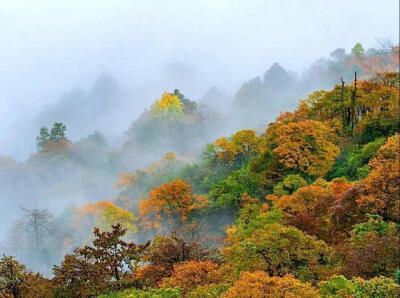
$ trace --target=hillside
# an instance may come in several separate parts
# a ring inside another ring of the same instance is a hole
[[[244,84],[237,93],[232,111],[226,118],[206,105],[190,100],[178,90],[163,93],[128,129],[122,147],[111,148],[102,134],[97,132],[75,142],[68,139],[66,126],[60,122],[40,130],[37,140],[38,150],[26,162],[18,163],[8,158],[0,158],[0,183],[16,187],[5,191],[17,198],[21,194],[35,202],[42,201],[62,207],[56,215],[35,206],[24,206],[24,216],[13,224],[4,247],[7,252],[0,260],[0,293],[17,297],[343,297],[396,297],[400,290],[400,237],[398,231],[400,223],[399,72],[392,72],[398,65],[398,46],[379,54],[364,51],[357,44],[350,55],[335,50],[335,62],[328,62],[326,70],[334,64],[346,68],[347,76],[336,78],[337,84],[329,88],[310,91],[305,78],[298,80],[276,64],[265,74],[264,79]],[[276,111],[297,99],[297,109],[281,113],[261,131],[255,129],[269,109],[268,101],[280,97]],[[245,128],[226,136],[214,137],[227,129],[225,125],[240,113],[241,120],[254,115]],[[330,84],[332,72],[328,72],[323,79]],[[114,191],[106,190],[109,182],[114,181]],[[302,100],[298,94],[309,92]]]

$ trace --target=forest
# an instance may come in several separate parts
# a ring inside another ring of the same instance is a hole
[[[221,297],[225,298],[300,297],[397,297],[400,293],[400,224],[399,45],[365,50],[358,42],[349,53],[338,47],[329,58],[318,60],[299,77],[274,63],[262,78],[256,77],[242,84],[232,100],[228,113],[222,113],[212,103],[224,93],[212,88],[199,102],[186,97],[183,90],[176,89],[164,92],[131,125],[124,135],[124,142],[117,148],[110,146],[101,132],[97,131],[74,142],[68,138],[69,127],[61,119],[39,129],[36,139],[37,151],[22,163],[9,157],[0,157],[0,185],[5,194],[16,200],[21,197],[32,202],[32,207],[22,207],[20,218],[11,223],[0,246],[4,252],[0,260],[0,297],[95,297],[108,298],[131,297]],[[90,108],[81,115],[71,110],[71,118],[87,117],[94,113]],[[69,203],[71,197],[91,198]],[[111,193],[105,190],[111,182],[114,188]],[[57,106],[47,114],[57,115]]]

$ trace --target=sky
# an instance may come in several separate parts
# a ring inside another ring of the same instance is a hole
[[[185,67],[196,73],[196,86],[186,92],[194,100],[213,85],[235,92],[242,82],[263,73],[274,61],[279,61],[285,68],[300,72],[319,57],[326,56],[337,47],[342,47],[349,51],[356,42],[361,42],[365,48],[374,47],[379,39],[388,39],[398,44],[399,28],[399,0],[345,0],[341,1],[301,0],[249,0],[245,1],[209,0],[187,1],[169,0],[124,1],[120,0],[1,0],[0,5],[0,155],[10,155],[18,159],[26,158],[26,151],[22,148],[29,142],[18,137],[21,128],[47,106],[57,101],[60,95],[76,87],[87,89],[101,73],[110,73],[125,88],[135,88],[162,81],[169,74],[168,69],[177,65]],[[131,116],[136,117],[148,102],[141,102],[138,97],[138,109]]]

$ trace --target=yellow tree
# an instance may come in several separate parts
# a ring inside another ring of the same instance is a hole
[[[156,100],[154,104],[151,107],[150,112],[153,117],[158,118],[165,120],[175,120],[179,118],[183,115],[183,106],[178,96],[167,92],[165,92],[160,99]]]
[[[332,251],[325,242],[307,234],[293,227],[289,227],[276,223],[271,223],[260,226],[251,231],[251,226],[246,229],[235,226],[227,230],[227,245],[224,249],[223,253],[228,263],[232,265],[236,273],[247,271],[261,270],[266,272],[272,276],[281,276],[287,274],[292,274],[303,281],[320,280],[330,274],[333,269],[332,263]]]
[[[135,224],[136,220],[137,220],[135,215],[127,210],[117,206],[113,203],[109,201],[98,201],[100,202],[86,204],[81,208],[77,208],[73,211],[75,211],[74,221],[77,226],[81,225],[86,222],[86,225],[90,225],[91,229],[94,225],[104,230],[109,229],[110,226],[118,223],[122,226],[127,229],[128,234],[136,232],[137,228]]]
[[[321,122],[310,120],[309,121],[291,122],[287,124],[280,125],[276,130],[276,136],[274,140],[275,147],[272,152],[276,154],[280,162],[287,168],[300,170],[312,176],[316,176],[320,177],[326,174],[330,169],[333,164],[335,159],[339,153],[339,148],[333,143],[334,137],[329,128]]]
[[[255,130],[241,130],[237,132],[230,138],[223,137],[216,140],[214,144],[217,152],[217,157],[222,160],[229,162],[233,162],[238,156],[246,156],[253,153],[257,152],[259,139],[256,134]]]

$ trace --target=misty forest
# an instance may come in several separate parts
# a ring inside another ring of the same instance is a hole
[[[184,64],[172,63],[159,81],[134,89],[122,83],[110,72],[99,72],[88,84],[61,91],[54,101],[32,111],[15,140],[35,145],[34,149],[26,145],[23,157],[0,149],[0,297],[199,297],[251,298],[274,297],[397,297],[400,293],[400,225],[399,44],[381,38],[371,48],[355,35],[351,47],[342,47],[338,38],[336,46],[316,57],[299,71],[292,71],[280,61],[253,61],[265,66],[259,76],[256,71],[231,88],[218,87],[211,82],[200,92],[194,92],[190,80],[200,80]],[[133,99],[151,98],[137,105]],[[18,88],[24,88],[24,82],[20,82]],[[251,67],[240,63],[241,68]]]

